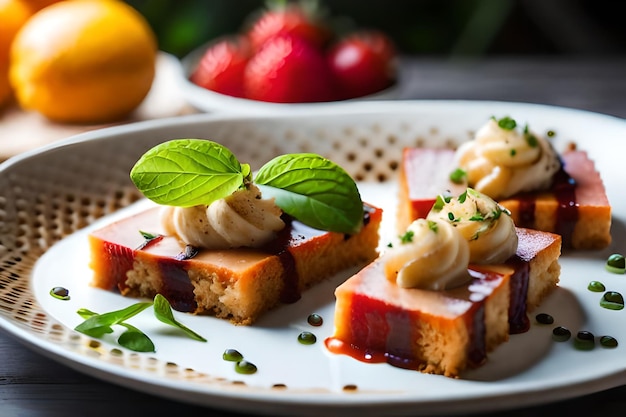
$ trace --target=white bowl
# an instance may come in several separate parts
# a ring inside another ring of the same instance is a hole
[[[181,60],[181,70],[178,74],[178,81],[185,99],[198,110],[209,112],[219,111],[224,112],[247,113],[272,113],[289,110],[304,106],[312,106],[316,107],[350,101],[381,100],[389,100],[397,98],[401,82],[399,78],[394,85],[380,91],[369,95],[348,100],[313,103],[280,103],[266,102],[235,97],[215,92],[199,86],[190,81],[190,77],[209,45],[205,44],[191,52]]]

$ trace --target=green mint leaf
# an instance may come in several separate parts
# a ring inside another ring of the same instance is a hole
[[[92,312],[86,309],[82,309],[78,310],[78,314],[84,317],[83,314],[87,315],[88,317],[84,322],[75,327],[76,332],[77,331],[93,337],[100,337],[107,333],[113,332],[112,327],[114,325],[119,324],[141,312],[153,304],[150,302],[139,302],[123,309],[101,314],[88,315]]]
[[[208,205],[212,202],[230,195],[244,185],[244,181],[250,177],[250,166],[239,162],[229,149],[215,142],[198,139],[178,139],[162,143],[147,151],[136,163],[131,170],[130,175],[131,179],[137,188],[148,198],[159,204],[174,206],[187,207],[204,204]]]
[[[137,328],[127,323],[119,323],[128,329],[125,332],[121,334],[117,342],[122,346],[133,351],[140,352],[156,352],[155,346],[151,339],[145,334]]]
[[[80,325],[75,328],[75,330],[82,333],[92,337],[99,338],[108,333],[113,333],[113,330],[111,326],[104,324],[99,324],[101,323],[96,324],[96,320],[88,319]]]
[[[178,328],[184,332],[190,337],[195,340],[206,342],[206,339],[175,319],[172,312],[170,304],[165,297],[160,294],[157,294],[154,299],[154,313],[157,319],[164,323]]]
[[[265,198],[275,198],[276,204],[286,213],[311,227],[323,230],[351,234],[357,233],[361,229],[363,222],[363,204],[356,183],[342,168],[333,162],[318,155],[310,153],[280,155],[267,163],[259,170],[254,180]]]

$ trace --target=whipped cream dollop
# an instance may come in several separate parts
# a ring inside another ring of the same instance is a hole
[[[222,199],[215,201],[209,205],[201,205],[190,207],[184,207],[164,206],[161,211],[161,222],[167,234],[176,236],[185,243],[196,247],[212,249],[226,249],[240,247],[260,247],[275,238],[277,232],[284,228],[285,224],[281,218],[282,210],[274,203],[274,199],[263,199],[260,190],[252,184],[248,184],[247,188],[241,189]]]
[[[455,157],[457,166],[466,173],[468,186],[497,200],[502,199],[521,192],[546,189],[551,185],[553,175],[561,168],[561,163],[557,153],[549,142],[544,138],[534,133],[530,132],[527,126],[520,130],[513,119],[506,117],[499,120],[493,118],[477,131],[474,140],[463,143],[457,150]]]
[[[442,290],[452,288],[463,284],[471,279],[467,269],[469,261],[469,246],[467,241],[449,221],[429,220],[422,219],[414,220],[400,240],[384,253],[382,257],[386,277],[402,288],[416,288],[432,290]]]
[[[470,257],[470,263],[481,264],[493,264],[502,263],[517,252],[518,239],[514,222],[510,216],[510,212],[501,206],[488,196],[469,187],[465,192],[455,198],[451,197],[444,198],[440,196],[426,218],[435,221],[448,221],[464,238],[469,243]]]

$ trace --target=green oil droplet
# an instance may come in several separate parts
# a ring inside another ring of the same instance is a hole
[[[69,290],[63,287],[55,287],[50,290],[50,295],[54,297],[55,298],[62,300],[69,300],[70,298],[69,294]]]
[[[623,255],[615,253],[609,256],[606,262],[605,266],[608,271],[613,273],[620,274],[624,274],[626,271],[626,260]]]
[[[227,361],[238,362],[242,360],[243,359],[243,355],[238,351],[234,349],[228,349],[224,351],[223,355],[223,359]]]
[[[538,324],[553,324],[554,322],[554,318],[550,315],[546,313],[538,313],[535,318]]]
[[[245,360],[240,360],[242,361],[237,362],[235,366],[235,371],[240,374],[247,374],[247,375],[256,373],[257,371],[257,367],[252,363]]]
[[[311,326],[315,326],[318,327],[322,325],[323,323],[323,319],[319,314],[313,313],[308,316],[307,321]]]
[[[614,348],[618,346],[618,340],[611,336],[602,336],[600,339],[600,343],[602,347],[609,348]]]
[[[308,332],[303,332],[298,335],[298,341],[302,344],[306,345],[310,345],[315,344],[317,340],[316,336],[312,333]]]
[[[563,342],[569,340],[571,336],[571,334],[570,330],[562,326],[558,326],[553,329],[552,336],[553,340],[559,342]]]
[[[623,297],[619,292],[611,291],[607,291],[603,296],[600,301],[600,305],[605,308],[613,310],[622,310],[624,307],[624,301]]]
[[[591,281],[588,285],[587,289],[593,292],[602,292],[606,290],[604,284],[598,281]]]
[[[593,350],[595,346],[595,340],[594,336],[591,332],[585,331],[579,331],[574,341],[574,347],[579,350],[584,350],[586,351]]]

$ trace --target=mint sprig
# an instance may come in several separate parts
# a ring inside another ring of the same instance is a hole
[[[158,293],[152,302],[139,302],[122,309],[100,314],[84,308],[79,309],[77,313],[86,320],[74,328],[75,330],[82,333],[95,338],[100,338],[107,334],[114,332],[113,326],[118,325],[126,329],[119,337],[117,341],[120,345],[128,349],[139,352],[155,352],[155,346],[151,339],[139,329],[125,321],[135,316],[149,307],[154,305],[154,315],[160,321],[171,326],[178,328],[191,338],[198,341],[206,342],[206,339],[175,319],[171,310],[171,306],[165,297]]]
[[[241,164],[227,148],[215,142],[199,139],[176,139],[158,145],[144,154],[131,170],[130,177],[137,188],[148,198],[159,204],[183,207],[198,205],[208,205],[217,200],[225,197],[252,182],[249,164]],[[267,163],[258,171],[253,181],[261,190],[264,197],[275,197],[276,204],[286,213],[307,225],[318,229],[349,234],[357,233],[362,226],[363,204],[356,183],[343,168],[322,156],[310,153],[280,155]]]

